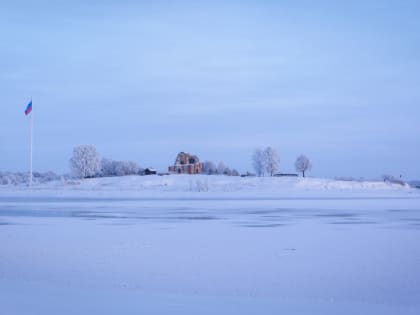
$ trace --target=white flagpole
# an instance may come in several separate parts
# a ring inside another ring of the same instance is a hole
[[[33,125],[33,113],[30,113],[30,171],[29,186],[32,186],[32,179],[33,175],[32,164],[32,149],[33,145],[32,141]],[[32,102],[32,97],[31,99],[31,104]]]

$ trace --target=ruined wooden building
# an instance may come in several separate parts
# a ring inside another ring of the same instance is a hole
[[[181,152],[177,155],[177,157],[173,166],[168,166],[168,171],[172,173],[185,174],[200,174],[204,172],[204,167],[203,163],[200,162],[198,157],[194,155],[190,155],[189,153]]]

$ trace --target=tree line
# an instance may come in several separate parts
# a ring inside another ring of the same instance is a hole
[[[144,175],[144,169],[139,166],[136,162],[130,161],[117,161],[106,158],[101,158],[95,146],[91,145],[81,145],[74,148],[72,156],[70,160],[70,167],[73,175],[80,178],[105,177],[113,176],[136,175]],[[271,176],[275,175],[279,171],[280,161],[279,156],[276,150],[271,147],[263,149],[256,149],[252,155],[252,164],[257,176],[264,176],[267,174]],[[204,173],[210,175],[218,175],[239,176],[240,174],[236,169],[228,167],[225,163],[221,161],[217,165],[213,162],[209,161],[204,161]],[[302,172],[302,176],[305,177],[305,172],[311,169],[311,162],[306,156],[302,155],[296,158],[295,167],[298,172]]]
[[[118,161],[106,158],[101,158],[95,146],[91,145],[81,145],[74,148],[72,156],[70,160],[70,167],[72,175],[81,178],[106,177],[112,176],[141,175],[145,171],[136,162],[130,161]]]

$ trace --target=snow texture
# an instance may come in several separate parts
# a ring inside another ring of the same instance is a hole
[[[420,248],[417,241],[420,236],[420,190],[385,182],[355,182],[308,178],[246,178],[222,176],[204,176],[173,175],[169,176],[133,176],[53,182],[35,185],[32,189],[22,186],[0,187],[0,302],[2,314],[294,314],[420,314]]]
[[[0,187],[0,194],[27,196],[44,196],[59,195],[78,196],[82,195],[99,196],[131,196],[135,197],[154,196],[165,197],[181,193],[186,196],[201,197],[225,196],[227,193],[230,197],[241,198],[257,197],[266,198],[291,197],[295,198],[318,197],[350,197],[365,196],[376,197],[403,196],[419,196],[420,190],[413,188],[406,184],[395,183],[387,181],[357,181],[316,178],[276,177],[249,177],[227,176],[189,175],[177,175],[161,176],[154,175],[150,176],[135,176],[113,177],[50,181],[46,183],[37,184],[30,188],[24,185],[16,186],[4,185]],[[206,195],[199,195],[195,194],[201,189],[196,189],[201,183],[207,186]]]

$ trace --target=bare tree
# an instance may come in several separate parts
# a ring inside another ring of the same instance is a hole
[[[70,160],[70,166],[73,174],[80,178],[84,178],[95,177],[100,173],[101,169],[101,163],[99,155],[95,147],[91,145],[81,145],[73,149],[73,154]]]
[[[264,151],[263,155],[265,163],[264,162],[265,170],[271,175],[269,176],[273,176],[273,174],[279,170],[279,157],[277,151],[271,147],[267,147]]]
[[[305,171],[307,171],[311,169],[312,167],[312,165],[309,159],[304,155],[300,155],[296,160],[295,163],[295,167],[298,172],[302,172],[302,176],[305,177]]]
[[[252,161],[253,167],[255,171],[258,176],[264,176],[265,172],[265,164],[264,151],[261,149],[259,148],[255,150],[252,156]]]

